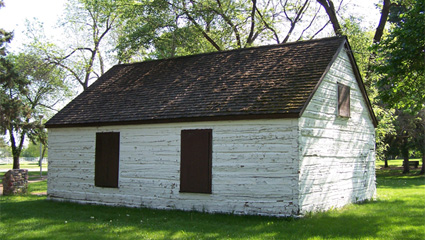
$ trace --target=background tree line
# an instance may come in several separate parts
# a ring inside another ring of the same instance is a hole
[[[63,30],[66,41],[62,43],[55,42],[43,35],[42,25],[34,22],[28,24],[27,34],[29,40],[20,53],[9,53],[6,48],[14,34],[0,31],[1,105],[1,129],[3,134],[7,134],[16,163],[13,168],[19,168],[19,157],[25,137],[45,143],[45,133],[40,115],[47,119],[61,102],[66,102],[79,91],[83,91],[110,67],[115,64],[146,60],[167,58],[192,54],[298,41],[337,35],[347,35],[379,122],[376,134],[378,160],[386,160],[391,155],[402,156],[407,162],[409,156],[418,152],[425,162],[425,118],[424,114],[425,96],[425,77],[424,0],[383,0],[376,7],[380,9],[380,19],[375,28],[361,26],[362,21],[348,11],[352,3],[341,0],[132,0],[69,0],[63,17],[59,25]],[[404,172],[409,170],[407,165]]]

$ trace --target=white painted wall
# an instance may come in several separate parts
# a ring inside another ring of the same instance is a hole
[[[281,215],[295,215],[298,210],[298,152],[297,140],[298,128],[298,119],[279,119],[275,120],[254,120],[211,122],[154,124],[103,127],[69,128],[49,128],[49,157],[48,198],[53,199],[89,203],[165,209],[195,210],[209,212],[220,212],[242,214]],[[213,129],[212,186],[212,194],[179,193],[180,159],[180,133],[182,129]],[[120,131],[119,189],[94,187],[95,134],[104,131]]]
[[[316,92],[299,121],[300,137],[299,135],[300,170],[299,201],[301,214],[313,211],[325,210],[335,207],[340,207],[348,203],[361,201],[372,198],[375,192],[375,130],[365,102],[355,78],[347,53],[343,50],[339,55]],[[351,107],[351,118],[345,118],[337,117],[337,81],[350,87]]]

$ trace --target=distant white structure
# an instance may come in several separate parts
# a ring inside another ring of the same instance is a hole
[[[39,157],[20,157],[20,163],[37,163],[37,165],[39,161]],[[13,157],[0,157],[0,164],[13,164]],[[42,160],[43,164],[48,162],[47,158],[45,156]]]

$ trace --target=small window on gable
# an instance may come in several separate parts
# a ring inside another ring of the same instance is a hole
[[[211,193],[212,171],[212,129],[204,129],[200,130],[181,130],[181,155],[180,178],[180,192],[201,193]]]
[[[350,87],[342,84],[338,83],[338,116],[343,117],[350,117]]]
[[[95,186],[100,187],[118,188],[119,162],[119,155],[120,133],[116,132],[103,132],[101,133],[96,133],[96,138],[95,161]]]

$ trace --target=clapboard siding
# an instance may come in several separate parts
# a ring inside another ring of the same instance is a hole
[[[357,83],[349,58],[345,51],[341,51],[311,100],[299,121],[300,130],[299,141],[300,166],[299,185],[300,194],[299,199],[300,210],[301,214],[312,211],[324,210],[336,207],[340,207],[348,203],[371,199],[375,191],[375,185],[374,126],[362,94]],[[337,82],[350,87],[350,102],[351,114],[350,118],[337,117]]]
[[[298,182],[298,147],[297,143],[298,125],[297,119],[277,119],[273,120],[250,120],[211,122],[154,124],[123,126],[75,128],[49,128],[49,164],[48,195],[50,199],[65,200],[87,203],[132,206],[141,206],[164,209],[197,210],[211,212],[219,212],[243,214],[290,215],[296,214],[298,210],[297,200]],[[212,147],[212,194],[179,193],[180,163],[180,132],[184,129],[212,129],[213,134]],[[117,189],[94,187],[94,164],[96,132],[120,132],[119,184]]]

